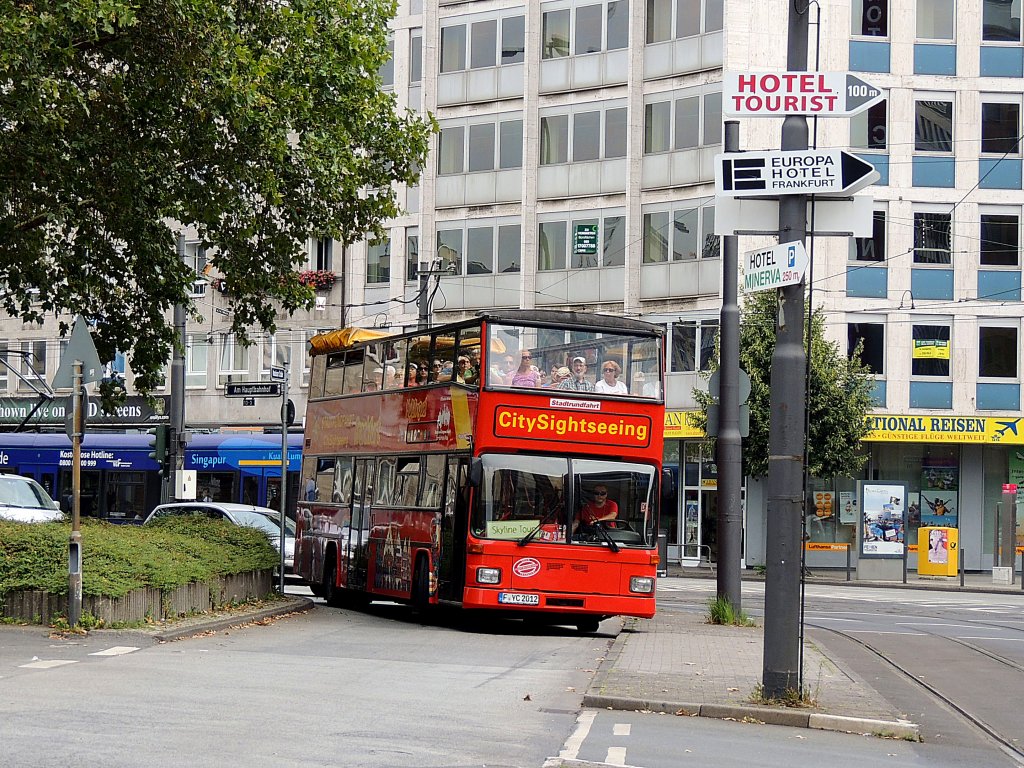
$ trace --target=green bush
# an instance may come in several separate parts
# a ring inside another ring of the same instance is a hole
[[[82,568],[83,596],[121,597],[135,589],[146,587],[168,589],[225,575],[274,568],[279,562],[279,554],[262,531],[225,522],[198,518],[170,517],[145,527],[112,524],[89,520],[82,520]],[[64,523],[28,524],[0,520],[0,595],[12,591],[36,589],[66,595],[68,587],[68,546],[71,525]]]

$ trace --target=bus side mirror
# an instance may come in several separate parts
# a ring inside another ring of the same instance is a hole
[[[661,495],[662,502],[669,500],[675,496],[677,492],[676,488],[675,475],[670,469],[663,468],[662,472]]]
[[[473,458],[470,463],[468,475],[469,484],[473,487],[479,487],[483,476],[483,472],[482,461],[478,458]]]

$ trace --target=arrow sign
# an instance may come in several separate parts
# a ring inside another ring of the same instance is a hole
[[[743,291],[754,292],[798,284],[802,281],[809,263],[807,254],[802,242],[796,241],[781,244],[745,253],[743,263]]]
[[[728,72],[723,74],[723,113],[738,117],[783,117],[789,115],[814,115],[826,117],[845,117],[858,113],[885,99],[881,89],[848,72],[828,73],[789,72],[779,73],[750,72],[746,73]]]
[[[880,175],[871,164],[852,154],[841,150],[804,150],[788,151],[729,153],[717,155],[715,159],[716,195],[742,197],[812,194],[828,196],[849,196],[879,179]]]

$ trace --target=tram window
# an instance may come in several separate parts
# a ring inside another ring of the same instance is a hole
[[[393,502],[395,487],[396,459],[392,457],[378,459],[377,465],[378,469],[377,480],[374,490],[374,504],[386,506],[390,506]]]
[[[339,352],[328,356],[325,375],[324,392],[324,396],[335,396],[343,393],[343,378],[345,367],[345,352]],[[319,359],[314,357],[314,362]]]
[[[325,386],[325,377],[328,357],[323,355],[319,355],[312,358],[311,368],[309,380],[309,398],[318,398],[324,396]]]
[[[420,483],[420,462],[418,457],[398,458],[398,466],[395,487],[394,502],[397,506],[408,507],[416,507]]]
[[[426,468],[420,506],[428,508],[437,508],[440,504],[445,461],[443,455],[435,454],[425,455],[425,464]]]
[[[330,499],[335,503],[348,504],[351,502],[352,487],[353,482],[352,461],[351,457],[342,457],[335,460],[333,488]]]
[[[347,351],[345,362],[343,382],[343,394],[359,393],[361,390],[361,384],[363,373],[363,365],[364,351],[361,349],[351,349]]]

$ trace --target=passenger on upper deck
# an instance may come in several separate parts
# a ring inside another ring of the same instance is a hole
[[[621,368],[618,363],[612,360],[608,360],[603,363],[602,368],[602,373],[603,379],[595,383],[595,391],[599,393],[612,394],[629,394],[628,389],[624,383],[617,379],[621,373]]]
[[[539,371],[532,364],[532,355],[529,350],[523,350],[520,354],[520,364],[519,368],[508,376],[506,383],[511,386],[516,387],[522,387],[535,388],[539,386],[541,377]]]
[[[581,356],[573,357],[572,364],[572,375],[568,378],[564,380],[558,385],[559,389],[568,390],[593,392],[595,389],[594,383],[586,378],[587,365],[585,359]]]

